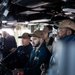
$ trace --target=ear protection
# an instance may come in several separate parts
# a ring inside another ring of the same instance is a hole
[[[53,34],[57,34],[57,28],[56,30],[53,26],[52,32]]]
[[[53,33],[51,32],[49,33],[48,34],[49,37],[53,37]]]

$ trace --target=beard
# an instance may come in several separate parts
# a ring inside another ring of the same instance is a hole
[[[38,41],[34,46],[34,47],[38,47],[40,45],[40,41]]]

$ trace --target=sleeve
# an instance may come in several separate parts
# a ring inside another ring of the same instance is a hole
[[[12,39],[13,44],[13,48],[14,46],[16,49],[17,45],[14,35],[13,37],[12,35],[12,37],[13,41]]]

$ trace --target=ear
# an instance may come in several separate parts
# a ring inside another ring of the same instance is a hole
[[[43,41],[42,37],[41,39],[40,37],[40,43],[44,42]]]
[[[42,38],[40,38],[40,41],[42,41]]]
[[[67,32],[67,35],[71,35],[72,33],[71,29],[70,31],[69,29]]]

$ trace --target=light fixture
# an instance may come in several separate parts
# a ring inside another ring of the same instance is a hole
[[[27,24],[31,26],[37,25],[38,24],[31,23]]]
[[[73,14],[70,12],[65,12],[66,16],[67,15]]]
[[[7,25],[14,25],[14,22],[8,22]]]
[[[40,23],[40,25],[46,26],[50,24],[47,23]]]
[[[8,15],[9,11],[6,9],[3,14],[5,17]]]
[[[7,21],[5,20],[3,20],[2,23],[7,23]]]
[[[61,0],[65,2],[68,0]]]
[[[71,8],[63,8],[62,11],[66,12],[70,12],[73,13],[71,12],[75,13],[75,9]]]
[[[28,14],[26,15],[36,14],[40,12],[30,11],[26,11],[24,12],[19,13],[22,14]]]
[[[37,7],[39,8],[35,8],[31,10],[40,11],[45,10],[45,8]]]
[[[41,19],[37,20],[29,21],[31,22],[35,22],[33,23],[39,22],[37,23],[44,22],[48,22],[52,20],[50,19]]]
[[[74,19],[74,17],[70,17],[70,19]]]
[[[48,2],[40,2],[40,3],[33,5],[29,5],[26,7],[30,8],[34,8],[47,5],[50,3]]]

